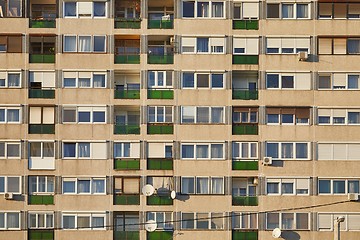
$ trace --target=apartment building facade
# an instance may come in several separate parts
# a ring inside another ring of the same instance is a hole
[[[360,125],[359,85],[360,73],[358,62],[360,51],[360,1],[278,1],[120,0],[101,1],[47,0],[0,0],[0,239],[106,239],[127,240],[272,239],[272,229],[281,228],[283,239],[332,239],[334,234],[334,221],[340,216],[346,217],[340,228],[343,239],[358,239],[360,235],[360,204],[349,200],[349,194],[355,198],[359,195]],[[144,185],[151,185],[156,190],[150,197],[141,193]],[[145,223],[150,220],[157,221],[156,231],[145,231]],[[174,200],[170,192],[176,192]]]

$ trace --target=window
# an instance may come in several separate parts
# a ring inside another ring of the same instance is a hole
[[[319,143],[317,144],[318,150],[317,149],[318,156],[318,160],[359,160],[360,158],[359,149],[360,151],[360,144],[354,143]]]
[[[21,117],[20,112],[20,107],[0,107],[0,124],[3,123],[20,123],[21,121],[20,122]]]
[[[269,54],[296,54],[299,52],[306,52],[310,53],[310,38],[273,38],[270,37],[266,38],[266,53]]]
[[[266,220],[267,222],[266,229],[270,230],[276,228],[280,228],[286,230],[309,230],[309,214],[307,213],[266,213]]]
[[[258,229],[258,214],[254,212],[233,212],[232,215],[232,229]]]
[[[216,195],[219,194],[224,194],[224,178],[222,177],[181,177],[181,193],[184,194],[199,194],[197,195],[206,194]]]
[[[171,88],[173,87],[172,80],[173,76],[172,78],[173,73],[170,71],[148,71],[148,88]]]
[[[184,123],[188,123],[207,124],[211,124],[224,123],[224,107],[202,107],[188,106],[184,106],[182,107],[181,108],[181,122]]]
[[[233,142],[232,147],[232,159],[241,159],[239,160],[245,159],[243,160],[252,159],[257,159],[258,157],[258,143],[256,142]]]
[[[330,89],[335,90],[358,90],[359,88],[359,73],[319,73],[318,82],[319,80],[318,88],[319,90],[323,89],[330,90]]]
[[[233,38],[233,54],[236,55],[258,55],[259,53],[259,38]]]
[[[55,54],[56,44],[55,45],[56,40],[56,36],[55,35],[49,36],[41,36],[33,35],[35,36],[30,36],[29,40],[30,42],[30,48],[29,50],[30,54],[36,54],[53,55]]]
[[[114,158],[140,158],[140,142],[114,142]]]
[[[360,109],[318,109],[318,124],[321,125],[330,125],[328,124],[335,125],[355,125],[360,124]]]
[[[191,37],[182,37],[181,41],[182,43],[182,53],[194,53],[205,54],[203,53],[224,54],[225,52],[225,38],[223,37],[197,37],[199,38]]]
[[[63,51],[66,52],[84,52],[82,53],[90,52],[88,53],[94,52],[105,53],[106,51],[106,36],[71,36],[65,35],[64,38],[64,42]]]
[[[224,144],[222,143],[200,143],[194,144],[186,143],[182,143],[181,146],[181,159],[198,159],[196,160],[202,159],[206,160],[209,159],[213,159],[211,160],[218,159],[224,159]]]
[[[189,72],[183,72],[182,75],[182,88],[185,89],[210,89],[208,88],[215,89],[223,89],[224,87],[224,80],[225,74],[223,73],[211,73]]]
[[[270,195],[307,195],[309,194],[310,184],[310,179],[306,178],[286,179],[274,179],[268,178],[267,181],[267,194]]]
[[[155,220],[157,223],[157,229],[172,230],[174,227],[172,222],[173,220],[173,213],[171,212],[147,212],[146,215],[146,221],[151,220]]]
[[[19,72],[0,72],[0,88],[19,88],[21,85],[21,73]]]
[[[351,55],[360,54],[360,39],[355,38],[333,37],[320,37],[318,40],[318,54],[321,55],[347,55],[345,54]]]
[[[266,142],[266,155],[267,157],[271,157],[276,160],[309,160],[309,146],[308,148],[309,143],[293,142],[285,142],[281,143],[275,142]]]
[[[97,107],[72,107],[64,106],[63,109],[63,123],[88,123],[86,124],[94,123],[98,124],[99,123],[106,123],[106,107],[99,106]]]
[[[309,124],[310,114],[310,109],[308,108],[266,108],[266,121],[267,125],[307,125]]]
[[[22,1],[14,0],[4,1],[6,0],[0,0],[0,10],[1,8],[0,16],[1,18],[6,17],[10,18],[11,17],[22,17],[22,6],[23,2]]]
[[[173,143],[155,142],[148,142],[148,146],[147,157],[150,158],[172,158],[173,156],[172,150],[173,148]]]
[[[140,192],[140,179],[136,177],[114,177],[114,190],[115,194],[119,195],[122,194],[133,194],[138,195]]]
[[[114,231],[121,231],[119,232],[127,231],[131,232],[132,231],[139,231],[139,225],[140,227],[139,220],[139,212],[114,212]]]
[[[105,142],[63,142],[63,158],[93,159],[107,159],[107,143]]]
[[[335,3],[319,3],[318,7],[319,9],[319,19],[359,19],[360,17],[360,5],[357,3],[337,3],[333,2]]]
[[[75,229],[79,230],[83,229],[102,230],[106,230],[105,220],[106,214],[104,213],[78,213],[80,214],[72,213],[62,213],[62,228],[66,230],[67,229]]]
[[[182,3],[182,14],[183,18],[224,18],[224,2],[220,1],[197,1],[199,0],[190,1],[184,0]]]
[[[318,190],[319,188],[319,195],[323,194],[346,195],[344,194],[355,193],[360,193],[359,188],[359,179],[319,179],[318,186],[319,184]]]
[[[51,125],[55,124],[55,107],[38,107],[30,106],[29,109],[29,123],[32,124],[42,124]]]
[[[64,18],[105,18],[107,15],[107,2],[64,2]]]
[[[269,89],[278,89],[287,90],[285,89],[294,90],[310,90],[311,88],[311,74],[309,73],[267,73],[266,76],[266,88]]]
[[[54,227],[54,213],[32,213],[32,212],[28,214],[28,228],[31,229],[53,229]]]
[[[0,176],[0,194],[3,193],[8,193],[21,194],[21,177],[17,176]]]
[[[0,53],[4,52],[5,53],[21,53],[22,51],[22,35],[16,36],[18,35],[12,35],[8,36],[0,36]]]
[[[234,20],[243,19],[258,19],[259,17],[259,3],[257,2],[234,2],[233,15],[234,16],[233,18]]]
[[[172,110],[172,106],[148,106],[148,122],[151,123],[170,123],[173,121]]]
[[[147,184],[151,184],[155,189],[159,189],[158,190],[157,194],[160,195],[162,193],[169,196],[170,192],[170,191],[174,190],[174,179],[173,177],[163,176],[159,176],[157,177],[148,177],[146,178],[146,182]]]
[[[335,213],[337,214],[331,213],[318,213],[318,230],[321,231],[333,231],[334,223],[338,217],[343,216],[345,217],[345,221],[340,224],[340,231],[359,231],[360,229],[359,220],[360,222],[360,214],[356,213]]]
[[[233,197],[246,196],[256,196],[257,194],[257,189],[255,184],[252,183],[254,182],[253,178],[233,178],[232,181],[232,195]]]
[[[223,213],[181,213],[181,229],[224,229],[224,222]]]
[[[62,179],[62,184],[63,194],[106,194],[106,182],[105,178],[67,178],[67,177]]]
[[[63,87],[66,88],[105,88],[107,84],[106,85],[107,80],[107,76],[106,72],[63,72]]]
[[[20,230],[20,213],[18,212],[0,212],[0,229],[3,230]]]
[[[233,123],[258,123],[258,108],[234,107],[233,108]]]
[[[0,160],[1,158],[8,159],[20,159],[21,155],[20,156],[21,148],[21,143],[19,142],[0,142]]]
[[[310,10],[309,3],[279,3],[271,3],[267,4],[267,18],[270,19],[274,18],[291,19],[309,19],[310,14],[309,11]]]
[[[30,88],[37,89],[54,89],[55,87],[55,72],[53,71],[45,72],[35,71],[31,71],[29,72]]]
[[[54,193],[55,179],[55,177],[53,176],[29,176],[29,192],[30,194],[45,193],[49,194],[50,193]]]
[[[55,169],[55,143],[53,142],[29,142],[29,169]]]

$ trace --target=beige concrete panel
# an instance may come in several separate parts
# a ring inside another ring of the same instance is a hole
[[[274,106],[313,106],[314,102],[314,92],[309,90],[307,91],[301,90],[260,90],[259,93],[259,101],[263,104],[261,105]]]
[[[55,99],[36,98],[28,98],[27,102],[28,102],[29,105],[54,105],[54,107],[57,102],[58,102],[56,97],[57,95],[55,91]],[[23,101],[24,104],[26,101]]]
[[[24,69],[25,67],[28,63],[28,58],[27,54],[23,53],[2,53],[0,57],[0,63],[1,69]]]
[[[232,141],[260,141],[260,139],[259,135],[232,135],[230,137]],[[229,133],[231,134],[231,132]]]
[[[317,233],[310,231],[293,231],[291,230],[287,231],[283,230],[282,232],[282,236],[289,236],[289,238],[284,238],[285,239],[294,239],[290,237],[295,237],[295,239],[313,240],[322,239],[331,239],[333,238],[333,235],[331,235],[332,237],[326,238],[321,237],[319,238],[315,237],[315,234]],[[267,230],[269,231],[259,231],[258,235],[258,239],[265,240],[274,240],[274,238],[272,236],[272,230]],[[280,237],[281,240],[283,237]]]
[[[174,132],[178,139],[187,140],[209,140],[207,141],[216,140],[224,140],[228,138],[231,133],[231,125],[209,125],[191,124],[187,125],[183,124],[184,125],[177,125]]]
[[[62,240],[79,239],[83,240],[88,239],[97,240],[112,239],[113,237],[113,232],[109,230],[105,231],[106,230],[76,230],[78,231],[70,230],[67,231],[65,230],[61,231],[55,231],[55,235],[54,238],[57,239]]]
[[[359,141],[359,138],[360,130],[359,126],[347,126],[345,125],[341,126],[337,126],[331,125],[333,126],[318,126],[317,125],[315,135],[316,133],[316,140],[320,142],[321,141],[342,141],[346,142],[353,141]]]
[[[3,18],[2,20],[3,24],[1,24],[1,32],[4,33],[25,33],[29,26],[29,19],[27,18]],[[5,22],[6,20],[6,24]]]
[[[269,211],[281,209],[293,208],[299,206],[309,206],[313,205],[314,199],[317,197],[311,196],[285,196],[287,195],[279,196],[272,196],[266,195],[268,196],[259,196],[259,202],[261,205],[262,211]],[[308,210],[301,210],[303,211],[298,210],[298,212],[305,212]]]
[[[320,21],[315,21],[315,25],[316,35],[326,35],[330,36],[341,35],[357,35],[359,34],[358,27],[358,21],[348,20],[349,21],[329,20],[318,20]]]
[[[110,69],[112,63],[113,63],[114,59],[112,54],[100,53],[91,53],[87,54],[83,53],[65,53],[63,54],[58,54],[56,60],[57,65],[62,67],[60,68],[65,69]]]
[[[27,231],[2,231],[0,235],[0,240],[19,239],[27,239]]]
[[[58,162],[59,169],[61,169],[63,177],[64,176],[72,176],[76,175],[83,176],[106,176],[108,173],[109,166],[109,162],[106,160],[95,160],[85,159],[73,160],[65,159],[67,160],[62,160]]]
[[[82,195],[66,195],[60,194],[62,195],[57,195],[56,204],[57,206],[61,206],[61,210],[68,212],[73,212],[87,211],[91,212],[98,211],[105,211],[112,202],[112,196],[110,195],[86,195],[80,196]]]
[[[27,34],[40,34],[38,33],[45,34],[57,34],[58,32],[58,28],[41,28],[41,30],[38,29],[40,28],[28,28],[27,30]],[[56,18],[56,23],[58,26],[56,27],[59,27],[58,22],[59,22],[59,18]]]
[[[89,140],[91,139],[104,140],[108,139],[110,134],[113,132],[112,125],[106,124],[59,124],[57,130],[58,136],[62,136],[62,139],[71,140]]]
[[[56,54],[55,57],[55,63],[50,63],[52,64],[46,63],[43,64],[39,63],[31,63],[27,64],[30,70],[42,70],[40,71],[50,70],[54,71],[55,69],[56,64],[59,63],[58,61],[60,54]],[[28,58],[26,58],[26,63],[29,63]]]
[[[140,63],[142,64],[114,64],[114,55],[110,55],[112,56],[110,59],[112,64],[111,69],[114,69],[114,71],[120,70],[139,71],[141,70],[139,69],[143,67],[141,66],[145,66],[147,61],[147,55],[143,54],[140,57]]]
[[[113,103],[114,107],[119,106],[127,106],[129,105],[134,106],[138,106],[140,107],[141,100],[139,99],[112,99],[112,105]],[[145,98],[146,91],[141,91],[140,96],[140,98]],[[110,94],[112,94],[111,92]]]
[[[314,210],[317,212],[330,212],[334,213],[339,212],[359,212],[359,207],[358,207],[356,202],[344,202],[346,203],[342,203],[330,205],[326,206],[318,207]],[[316,197],[314,202],[312,203],[315,205],[319,205],[332,203],[337,202],[348,201],[348,197],[345,194],[340,196],[332,195],[328,195],[318,196]]]
[[[208,36],[221,35],[223,36],[229,34],[232,30],[232,20],[228,19],[221,20],[215,19],[201,19],[197,18],[196,20],[192,19],[185,19],[177,20],[174,22],[174,26],[176,30],[177,33],[181,33],[181,35],[194,36],[199,36],[204,35]]]
[[[229,171],[230,169],[231,171],[231,161],[229,160],[178,160],[174,162],[174,169],[176,169],[176,175],[185,176],[224,176],[228,175]],[[211,166],[211,168],[208,167]]]
[[[25,160],[15,159],[1,159],[0,162],[0,175],[9,175],[9,174],[14,175],[21,176],[19,175],[24,175],[24,169],[26,162]],[[1,195],[0,198],[1,200]]]
[[[239,70],[250,71],[258,71],[260,67],[258,66],[260,65],[250,64],[233,64],[231,68],[232,68],[233,71]]]
[[[114,27],[114,24],[113,19],[70,19],[59,18],[57,19],[58,23],[58,26],[60,26],[60,33],[63,34],[89,35],[95,35],[99,34],[103,35],[106,34],[111,34]]]
[[[27,96],[27,89],[1,89],[0,100],[1,104],[23,104],[26,102]]]
[[[310,62],[303,62],[298,60],[298,58],[297,54],[293,54],[289,55],[285,54],[261,54],[263,55],[259,55],[259,68],[260,70],[283,71],[292,71],[290,72],[302,71],[306,72],[307,71],[314,71],[315,68],[314,63]]]
[[[315,104],[318,106],[340,106],[349,107],[353,106],[358,108],[360,104],[358,100],[359,98],[359,92],[357,91],[335,91],[337,90],[330,91],[324,90],[326,91],[320,90],[322,91],[315,91],[314,94],[315,100]]]
[[[176,90],[176,94],[177,104],[181,106],[189,106],[193,105],[198,106],[224,106],[228,105],[229,100],[231,97],[231,90],[222,90],[200,89],[183,89],[181,90]]]
[[[113,90],[111,89],[94,89],[88,88],[80,89],[82,88],[78,88],[74,89],[60,89],[56,90],[58,91],[59,100],[61,99],[62,104],[85,104],[100,105],[104,105],[109,104],[111,99],[113,99],[114,95]]]
[[[176,55],[175,62],[177,66],[181,66],[181,70],[183,71],[192,70],[208,70],[210,69],[214,71],[221,70],[229,70],[231,67],[231,58],[228,57],[231,55],[223,54],[178,54],[180,55]]]
[[[181,212],[224,212],[228,211],[232,203],[231,199],[231,195],[202,195],[204,196],[198,195],[189,195],[189,199],[183,200],[185,201],[180,201],[176,200],[176,202],[177,210]],[[195,210],[194,206],[196,206]]]
[[[115,205],[111,206],[111,211],[129,211],[133,212],[137,211],[138,212],[143,210],[144,206],[146,206],[146,198],[144,201],[140,200],[140,205]],[[110,208],[106,208],[107,210]],[[142,199],[141,196],[140,199]],[[172,211],[171,209],[170,211]]]
[[[358,59],[358,55],[319,55],[319,61],[316,67],[317,71],[325,71],[332,72],[336,71],[349,72],[354,72],[358,71],[358,63],[357,65]]]
[[[314,138],[313,137],[314,126],[306,125],[259,125],[259,132],[262,140],[265,141],[312,141],[310,140]]]
[[[313,35],[314,30],[314,20],[281,20],[269,19],[267,20],[260,20],[259,23],[259,28],[261,29],[262,35],[284,35],[288,36],[301,35],[306,35],[308,36]],[[327,32],[330,32],[327,30],[326,28]]]
[[[173,239],[180,240],[198,240],[203,239],[210,240],[229,239],[231,239],[231,232],[224,230],[223,231],[219,230],[212,230],[214,231],[209,230],[209,231],[204,230],[198,231],[200,230],[195,231],[191,231],[191,230],[188,231],[184,230],[180,230],[181,233],[183,233],[178,235]]]
[[[283,166],[278,167],[273,165],[267,165],[265,166],[261,164],[259,164],[259,172],[264,175],[268,177],[273,176],[271,177],[288,176],[293,176],[295,177],[300,176],[304,176],[309,177],[314,175],[314,169],[313,171],[314,162],[309,160],[284,160],[283,162],[282,160]]]
[[[113,32],[111,32],[115,35],[142,35],[140,34],[144,31],[142,29],[146,29],[147,27],[145,24],[144,27],[142,27],[144,22],[146,21],[143,21],[145,20],[141,21],[141,29],[128,29],[130,28],[126,29],[113,29]]]
[[[58,195],[54,195],[54,201],[55,205],[30,205],[30,204],[26,206],[26,211],[56,211],[56,209],[60,209],[56,206],[57,204],[57,196],[60,196]],[[27,204],[28,199],[28,197],[24,203]]]
[[[144,124],[144,127],[140,129],[141,133],[143,130],[141,129],[145,129],[144,132],[144,134],[138,135],[133,134],[125,135],[127,134],[122,135],[118,134],[114,134],[114,135],[110,137],[115,141],[126,141],[137,140],[144,139],[146,136],[146,128]]]
[[[0,124],[0,138],[5,140],[6,139],[20,139],[24,138],[24,133],[26,133],[28,132],[27,125],[23,124],[24,125],[18,124]]]
[[[23,206],[27,203],[24,201],[25,197],[24,195],[14,195],[14,198],[17,200],[7,200],[5,199],[3,193],[2,195],[1,193],[0,198],[1,211],[19,211],[25,207]],[[1,233],[0,236],[2,235]]]
[[[151,106],[174,106],[178,104],[175,104],[175,100],[173,99],[147,99],[146,101],[146,105]],[[176,98],[176,96],[173,97]]]
[[[53,134],[31,134],[27,135],[27,137],[29,140],[50,140],[54,141],[55,135]],[[59,132],[56,130],[58,129],[57,127],[61,125],[54,125],[56,126],[55,129],[55,133]]]
[[[256,170],[233,170],[229,173],[227,173],[233,177],[240,177],[238,176],[245,177],[251,177],[258,176],[260,175],[260,171]],[[261,163],[262,164],[260,160],[258,163],[260,167]],[[230,164],[230,170],[232,166]]]
[[[316,161],[314,166],[316,170],[317,176],[322,177],[340,177],[338,178],[345,177],[359,177],[360,175],[358,169],[358,165],[359,167],[360,160],[356,161],[356,160],[352,161],[338,160],[327,160],[329,161],[322,160],[318,160],[320,161]]]

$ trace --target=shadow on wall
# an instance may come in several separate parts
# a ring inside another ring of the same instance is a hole
[[[190,195],[186,194],[187,195],[178,193],[177,192],[176,199],[180,201],[185,201],[189,199],[190,199]]]
[[[300,240],[300,235],[298,233],[291,231],[283,231],[281,234],[281,238],[287,240]]]

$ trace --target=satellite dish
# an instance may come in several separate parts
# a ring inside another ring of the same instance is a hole
[[[153,195],[155,190],[153,186],[149,184],[145,185],[142,189],[142,191],[143,195],[148,196],[149,196]]]
[[[172,199],[175,199],[176,197],[176,192],[175,191],[171,191],[170,195]]]
[[[272,232],[272,237],[275,238],[280,238],[281,234],[281,230],[279,228],[275,228]]]
[[[158,188],[156,191],[157,195],[162,196],[169,196],[170,194],[170,190],[166,188],[162,187]]]
[[[155,220],[148,220],[145,225],[145,230],[149,232],[154,232],[156,230],[157,226],[157,224]]]

